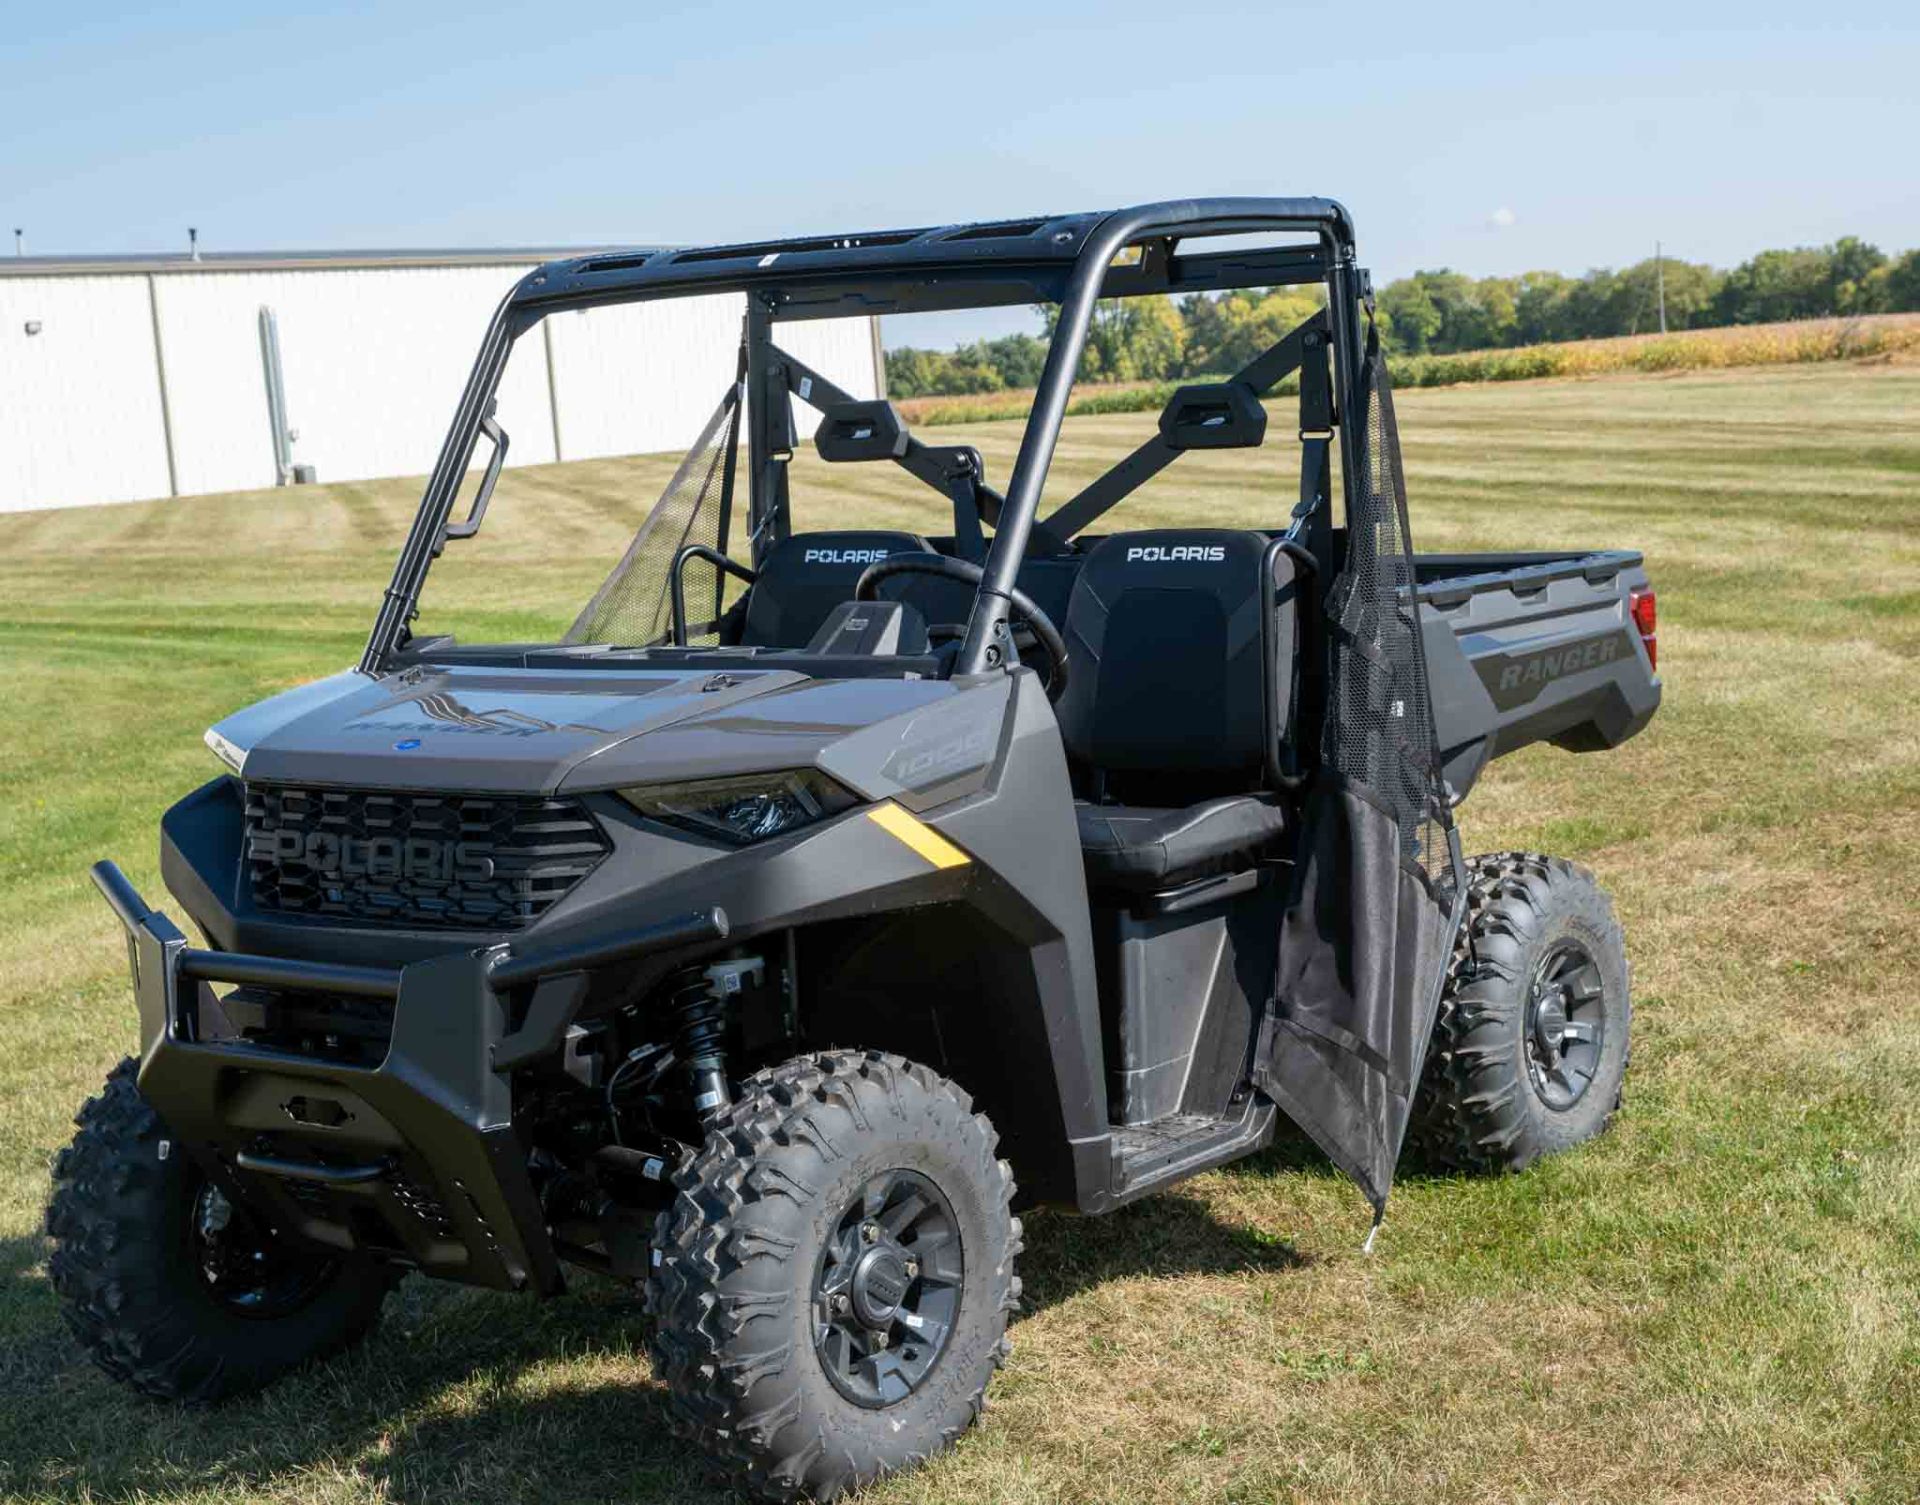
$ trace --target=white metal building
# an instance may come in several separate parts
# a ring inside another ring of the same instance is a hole
[[[271,487],[278,479],[259,311],[274,313],[294,462],[312,466],[322,482],[422,473],[430,469],[494,307],[531,266],[571,252],[527,250],[478,253],[342,253],[134,258],[0,258],[0,512]],[[681,449],[693,440],[733,374],[743,300],[724,294],[553,316],[518,342],[503,384],[498,415],[515,465]],[[782,344],[859,397],[881,396],[882,369],[876,321],[847,319],[782,325]]]

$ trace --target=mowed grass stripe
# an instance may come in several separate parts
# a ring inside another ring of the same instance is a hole
[[[1487,1182],[1403,1179],[1375,1257],[1358,1254],[1366,1220],[1355,1192],[1310,1150],[1291,1144],[1102,1221],[1030,1218],[1029,1305],[985,1425],[924,1474],[872,1492],[881,1501],[1909,1501],[1920,1491],[1920,1148],[1920,1005],[1900,979],[1920,918],[1920,537],[1920,369],[1825,367],[1417,391],[1401,395],[1417,539],[1424,548],[1642,547],[1659,588],[1667,706],[1645,737],[1601,757],[1533,750],[1495,765],[1462,812],[1468,848],[1547,847],[1591,864],[1617,897],[1635,962],[1637,1030],[1627,1109],[1604,1140],[1518,1178]],[[199,730],[259,694],[338,669],[356,656],[419,484],[376,483],[0,519],[0,654],[11,716],[0,771],[0,1487],[15,1499],[253,1500],[715,1500],[693,1457],[667,1439],[633,1298],[599,1281],[545,1307],[408,1281],[367,1350],[219,1413],[185,1414],[136,1403],[96,1376],[62,1335],[47,1292],[37,1221],[50,1159],[74,1106],[134,1038],[117,929],[84,880],[85,863],[112,854],[156,897],[155,824],[167,802],[212,773]],[[483,538],[448,550],[431,602],[457,627],[556,631],[587,597],[674,466],[657,456],[510,471]],[[1113,516],[1113,526],[1264,524],[1291,505],[1294,455],[1274,449],[1189,457]],[[793,474],[802,524],[946,530],[940,502],[886,469],[821,465],[803,454]],[[1054,504],[1151,431],[1151,414],[1071,420],[1048,489]],[[1002,423],[941,431],[978,448],[1004,484],[1019,429]]]

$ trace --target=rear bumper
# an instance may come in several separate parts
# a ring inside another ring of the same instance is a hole
[[[513,1115],[513,1071],[558,1047],[582,991],[573,984],[584,968],[627,957],[724,938],[726,917],[715,909],[563,952],[512,957],[501,947],[454,953],[391,970],[195,949],[167,916],[150,908],[111,862],[96,864],[93,878],[126,928],[141,1033],[140,1088],[181,1145],[224,1183],[271,1215],[272,1226],[318,1245],[377,1254],[441,1277],[498,1289],[556,1292],[563,1280]],[[217,981],[391,1007],[391,1041],[376,1065],[263,1046],[237,1036],[209,985]],[[511,1004],[531,992],[517,1021]]]

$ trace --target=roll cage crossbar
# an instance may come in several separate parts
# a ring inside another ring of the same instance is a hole
[[[1038,526],[1051,538],[1099,500],[1081,494],[1041,525],[1035,515],[1097,302],[1103,298],[1323,283],[1329,298],[1323,334],[1331,350],[1332,396],[1325,435],[1302,432],[1302,440],[1326,439],[1342,413],[1354,410],[1362,357],[1359,306],[1368,289],[1354,258],[1353,223],[1337,201],[1315,198],[1219,198],[1164,202],[1111,212],[707,248],[609,254],[551,263],[531,271],[505,298],[493,317],[399,558],[359,666],[367,674],[384,673],[405,643],[431,563],[450,536],[449,519],[515,340],[549,314],[663,297],[745,293],[750,511],[756,561],[786,522],[786,463],[796,443],[788,397],[808,377],[827,395],[840,391],[773,345],[772,325],[793,320],[1049,303],[1061,310],[1004,498],[972,477],[980,517],[996,526],[954,674],[977,674],[1009,661],[1008,595]],[[921,445],[899,461],[907,470],[952,495],[954,452]],[[1188,252],[1186,241],[1279,233],[1312,237],[1299,243]],[[1235,378],[1251,382],[1265,361],[1300,363],[1312,320]],[[1139,475],[1113,501],[1151,474],[1159,455],[1138,451],[1115,469]],[[1342,445],[1343,475],[1349,490],[1358,483],[1358,445]],[[1292,367],[1276,363],[1263,390]],[[1302,366],[1304,401],[1313,359]]]
[[[1301,374],[1300,437],[1309,446],[1305,466],[1317,477],[1326,464],[1325,440],[1330,437],[1332,425],[1330,376],[1327,361],[1328,323],[1324,310],[1309,317],[1256,359],[1218,385],[1224,388],[1240,387],[1258,398],[1296,370]],[[1162,430],[1150,438],[1033,527],[1059,548],[1177,459],[1186,449]]]

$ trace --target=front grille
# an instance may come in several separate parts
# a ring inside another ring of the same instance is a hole
[[[565,896],[609,851],[607,839],[589,813],[575,799],[468,795],[460,796],[250,785],[247,792],[247,867],[253,903],[262,910],[404,926],[497,929],[529,925]]]

